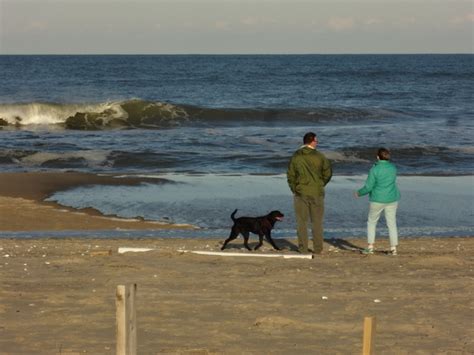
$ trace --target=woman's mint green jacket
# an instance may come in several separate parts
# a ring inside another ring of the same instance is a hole
[[[389,203],[397,201],[400,199],[400,193],[396,183],[397,170],[394,164],[386,160],[380,160],[371,168],[364,187],[357,191],[359,196],[363,196],[369,193],[369,201],[381,203]]]

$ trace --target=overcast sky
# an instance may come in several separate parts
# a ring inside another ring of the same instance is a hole
[[[264,54],[283,53],[473,53],[474,0],[309,0],[305,1],[249,0],[74,0],[0,0],[0,54],[209,54],[260,53]]]

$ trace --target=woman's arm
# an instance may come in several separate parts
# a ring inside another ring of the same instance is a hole
[[[358,196],[363,196],[370,193],[373,189],[375,185],[376,181],[375,172],[375,166],[370,169],[369,174],[366,180],[364,187],[363,187],[357,191]]]

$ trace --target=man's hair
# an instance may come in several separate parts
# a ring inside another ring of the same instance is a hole
[[[390,151],[388,149],[384,148],[379,148],[377,154],[378,158],[381,160],[390,160]]]
[[[306,144],[310,144],[316,138],[316,134],[312,132],[309,132],[305,134],[303,138],[303,143]]]

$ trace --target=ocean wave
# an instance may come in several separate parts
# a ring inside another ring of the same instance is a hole
[[[85,130],[94,130],[120,128],[145,128],[156,129],[172,127],[192,122],[199,122],[221,124],[241,123],[243,121],[295,123],[335,122],[339,123],[372,120],[381,120],[400,115],[402,113],[380,109],[371,109],[335,107],[304,108],[300,109],[290,108],[210,108],[187,105],[179,105],[163,102],[135,99],[113,102],[73,104],[43,103],[39,102],[12,104],[0,104],[0,126],[28,127],[33,125],[58,126],[68,129]]]
[[[0,165],[16,165],[22,167],[29,167],[52,168],[60,169],[65,168],[94,168],[103,166],[107,166],[109,153],[108,151],[98,150],[61,151],[51,152],[24,150],[2,150],[0,153]]]
[[[471,159],[473,158],[474,150],[474,146],[453,146],[449,147],[445,146],[415,145],[405,145],[407,146],[390,147],[392,159],[408,162],[413,160],[417,164],[423,164],[423,158],[437,158],[443,161],[449,162],[452,161],[459,161],[460,158]],[[363,147],[357,146],[344,148],[340,151],[346,156],[351,155],[358,159],[367,160],[374,160],[378,147]]]
[[[459,175],[474,174],[473,164],[474,152],[472,147],[420,146],[414,146],[387,147],[391,149],[391,157],[393,161],[397,166],[400,174],[409,175],[421,175],[426,174],[436,176]],[[367,169],[376,159],[376,155],[378,147],[349,147],[341,150],[342,156],[350,159],[344,160],[338,160],[336,156],[335,164],[340,166],[344,172],[348,172],[360,170],[365,166]],[[363,161],[370,162],[368,165]],[[355,161],[360,158],[360,162]]]
[[[186,147],[169,151],[147,149],[131,152],[122,150],[92,149],[57,149],[48,151],[29,149],[0,149],[0,166],[10,169],[36,168],[45,169],[81,169],[99,171],[159,171],[204,172],[210,169],[216,172],[216,166],[222,167],[223,171],[234,172],[234,168],[241,172],[243,166],[247,172],[271,173],[278,173],[285,172],[291,155],[269,150],[257,140],[255,150],[249,149],[248,154],[240,152],[230,152],[226,149],[214,149],[211,155],[202,154],[198,152],[188,152]],[[474,150],[472,146],[461,147],[457,146],[450,147],[434,146],[403,146],[391,148],[392,158],[402,174],[460,175],[473,173],[472,165]],[[335,173],[342,174],[366,173],[370,167],[376,160],[377,147],[367,147],[356,146],[332,150],[321,150],[332,161]]]
[[[359,157],[357,151],[327,151],[323,153],[325,154],[325,156],[330,160],[334,162],[343,163],[369,163],[371,160],[366,157]]]
[[[181,107],[163,102],[151,102],[139,100],[130,100],[118,102],[108,102],[93,104],[66,104],[46,103],[0,104],[0,126],[14,126],[19,127],[35,125],[59,125],[68,129],[87,130],[93,130],[107,128],[139,127],[143,128],[164,127],[172,125],[188,118],[187,112]]]

